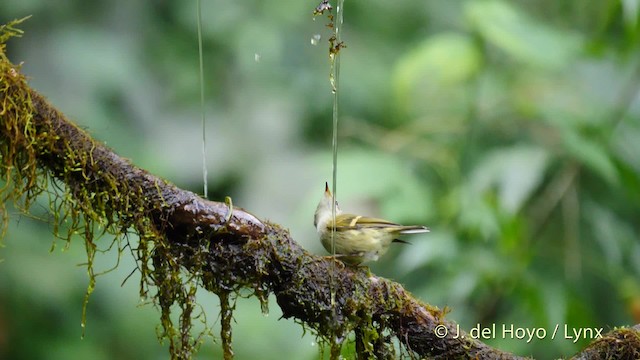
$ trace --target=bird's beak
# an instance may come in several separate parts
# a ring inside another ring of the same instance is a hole
[[[325,195],[331,196],[331,193],[329,189],[328,182],[326,182],[325,185]]]

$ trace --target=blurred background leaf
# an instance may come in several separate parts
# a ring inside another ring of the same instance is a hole
[[[431,226],[431,233],[410,238],[412,245],[398,246],[371,268],[374,273],[397,280],[426,302],[452,308],[449,317],[468,330],[477,324],[552,329],[559,326],[609,328],[640,323],[640,222],[640,50],[639,0],[592,2],[469,0],[346,1],[342,60],[338,198],[344,210]],[[297,241],[312,252],[324,254],[312,224],[313,211],[331,174],[331,106],[326,19],[310,16],[318,2],[284,0],[279,2],[203,0],[206,104],[210,198],[221,201],[228,194],[237,205],[289,228]],[[195,1],[29,1],[0,1],[0,22],[33,15],[23,26],[25,36],[9,43],[9,58],[22,65],[32,84],[72,119],[134,163],[189,190],[202,194],[199,91]],[[87,282],[82,243],[57,243],[53,252],[45,198],[29,217],[11,209],[11,222],[0,253],[0,358],[25,359],[121,358],[126,359],[167,358],[167,345],[156,342],[157,309],[140,303],[136,274],[120,286],[136,265],[125,251],[116,270],[98,278],[97,288],[90,300],[85,338],[81,340],[81,306]],[[257,300],[239,298],[235,314],[234,347],[238,358],[321,358],[316,338],[291,321],[278,321],[280,314],[272,298],[269,316],[262,315]],[[570,355],[587,342],[547,338],[530,342],[508,338],[489,339],[487,343],[523,355],[546,358]],[[218,321],[218,299],[202,291],[199,296],[210,324]],[[206,338],[198,358],[220,357],[220,344]],[[107,270],[118,261],[115,252],[109,252],[97,258],[99,268]],[[113,239],[100,239],[105,249]]]

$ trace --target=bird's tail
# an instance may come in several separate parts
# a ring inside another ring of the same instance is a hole
[[[415,225],[413,226],[402,226],[402,229],[398,232],[401,234],[414,234],[425,233],[430,232],[430,229],[427,227],[419,225]]]

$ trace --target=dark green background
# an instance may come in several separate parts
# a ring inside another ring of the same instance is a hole
[[[546,329],[548,337],[542,340],[492,339],[488,343],[518,354],[546,358],[570,355],[589,342],[550,338],[555,326],[612,328],[640,322],[640,223],[640,105],[639,0],[565,1],[346,0],[342,60],[338,198],[344,210],[431,226],[431,234],[412,237],[412,246],[398,246],[370,269],[375,273],[399,281],[424,302],[453,309],[448,317],[468,329],[480,324]],[[312,225],[313,209],[331,175],[330,146],[332,97],[329,86],[326,18],[311,19],[317,1],[236,1],[202,0],[210,198],[220,200],[230,194],[235,204],[291,229],[294,238],[308,250],[324,255]],[[24,37],[9,42],[9,56],[30,78],[30,83],[81,126],[134,163],[187,189],[202,193],[201,137],[195,1],[10,1],[0,1],[0,22],[32,15],[22,26]],[[98,278],[97,288],[89,303],[86,336],[81,340],[81,306],[87,282],[82,241],[66,244],[52,239],[46,197],[26,217],[14,209],[0,255],[0,359],[167,359],[169,350],[154,339],[159,316],[153,305],[140,306],[137,274],[120,286],[134,267],[132,255],[124,251],[118,269]],[[268,317],[261,314],[257,300],[238,299],[233,343],[238,359],[318,359],[320,351],[314,337],[290,321],[282,320],[274,300]],[[201,302],[212,325],[217,320],[217,299],[203,292]],[[97,267],[103,271],[115,265],[118,255],[113,250],[96,258]],[[220,356],[220,345],[207,338],[198,357]],[[317,46],[310,43],[316,33],[322,37]]]

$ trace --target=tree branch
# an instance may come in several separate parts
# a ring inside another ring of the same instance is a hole
[[[30,88],[16,66],[12,65],[0,50],[0,153],[2,157],[1,173],[14,196],[26,196],[25,206],[37,192],[47,191],[43,185],[38,186],[38,178],[49,176],[63,182],[72,196],[71,206],[86,223],[96,222],[115,233],[134,227],[141,239],[138,257],[142,274],[158,287],[158,300],[164,312],[183,294],[161,278],[175,273],[161,271],[168,267],[183,268],[208,290],[225,297],[231,292],[248,287],[265,303],[269,292],[274,294],[285,318],[293,318],[311,328],[330,342],[342,342],[351,331],[357,331],[358,350],[377,357],[394,356],[388,333],[397,338],[411,356],[439,358],[498,359],[513,359],[518,357],[490,347],[457,330],[457,324],[444,318],[444,312],[415,298],[398,284],[370,274],[365,269],[347,267],[335,259],[312,255],[299,246],[281,226],[262,221],[243,209],[203,199],[191,192],[183,190],[133,165],[90,137],[86,132],[71,123],[39,94]],[[638,356],[638,328],[613,331],[607,336],[616,340],[605,343],[609,352],[620,348],[633,349]],[[575,358],[596,358],[603,353],[596,349],[605,340],[598,340]],[[86,233],[88,248],[93,245],[91,234]],[[145,246],[144,239],[150,240],[154,246]]]

